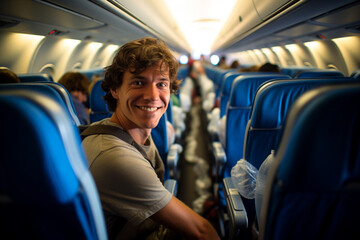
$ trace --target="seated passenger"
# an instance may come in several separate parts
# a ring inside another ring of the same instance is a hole
[[[7,68],[0,68],[0,83],[19,83],[20,81],[20,80],[16,74]]]
[[[238,60],[234,60],[231,64],[229,68],[232,69],[237,69],[240,65],[239,61]]]
[[[144,38],[127,43],[120,48],[112,63],[106,70],[105,78],[101,85],[106,94],[104,98],[110,111],[114,112],[111,117],[92,124],[95,125],[108,125],[120,128],[129,134],[135,142],[143,148],[148,156],[148,160],[133,146],[112,135],[93,135],[86,137],[83,141],[83,146],[88,159],[91,172],[97,185],[105,216],[109,239],[153,239],[154,235],[158,235],[170,230],[191,239],[220,239],[212,225],[167,191],[163,185],[164,171],[164,166],[150,134],[152,129],[156,127],[161,117],[165,113],[168,106],[171,92],[178,90],[180,81],[176,80],[177,62],[164,42],[153,38]]]
[[[89,116],[88,111],[85,105],[84,104],[87,100],[89,94],[88,90],[89,88],[90,82],[86,75],[83,74],[78,72],[67,72],[60,78],[59,83],[61,84],[67,89],[71,96],[80,124],[84,125],[89,124]]]
[[[274,72],[279,73],[281,72],[279,66],[275,64],[272,64],[268,62],[269,63],[266,63],[259,67],[258,72]]]

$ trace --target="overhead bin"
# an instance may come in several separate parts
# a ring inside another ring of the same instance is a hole
[[[241,24],[232,26],[231,33],[225,36],[219,35],[212,49],[215,52],[223,51],[222,53],[238,51],[245,49],[249,49],[249,45],[258,48],[268,46],[272,42],[267,40],[271,38],[276,42],[286,42],[290,38],[289,33],[293,38],[312,34],[311,40],[315,40],[318,38],[313,33],[331,30],[336,26],[341,26],[348,31],[354,32],[358,32],[358,9],[357,4],[359,4],[357,0],[281,0],[268,1],[252,0],[254,10],[258,16],[257,21],[249,22],[246,28],[241,28]],[[234,15],[231,16],[227,23],[234,21]],[[244,16],[251,17],[252,13],[245,13]],[[242,5],[237,4],[236,9],[242,8]],[[345,10],[347,14],[340,13]],[[290,30],[294,27],[298,29]],[[341,35],[337,32],[336,36]],[[340,20],[338,14],[341,14]],[[246,0],[248,5],[249,0]],[[249,8],[247,11],[251,11]]]
[[[282,12],[294,3],[300,0],[274,0],[270,1],[256,0],[246,0],[242,1],[237,1],[237,2],[224,27],[218,36],[212,49],[218,49],[223,47],[226,45],[230,45],[235,43],[240,39],[244,37],[252,30],[269,19],[270,17],[274,16],[280,12]]]
[[[262,20],[264,20],[275,14],[288,6],[294,2],[299,1],[297,0],[273,0],[269,1],[259,0],[252,0],[255,8]]]
[[[236,36],[247,31],[253,27],[261,23],[262,19],[257,12],[253,3],[252,0],[243,0],[241,1],[237,1],[230,15],[221,31],[220,31],[214,44],[212,49],[216,49],[223,45],[228,43],[232,39]]]
[[[359,26],[360,24],[360,20],[359,16],[360,10],[360,2],[357,2],[346,7],[339,9],[326,13],[318,17],[313,19],[314,24],[321,24],[327,26],[340,26],[344,25],[351,26]]]
[[[45,23],[51,25],[62,27],[69,29],[73,29],[77,30],[98,28],[104,26],[104,23],[88,16],[73,11],[68,8],[62,8],[61,6],[44,1],[40,0],[36,1],[20,0],[14,1],[0,1],[0,16],[4,17],[11,16],[12,20],[14,18],[21,22],[27,22],[29,21],[39,23]],[[43,14],[38,14],[40,12]]]

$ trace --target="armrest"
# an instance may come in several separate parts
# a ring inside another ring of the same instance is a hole
[[[221,178],[223,173],[223,169],[226,162],[226,155],[221,143],[217,141],[216,141],[212,143],[212,149],[215,160],[215,163],[212,165],[214,166],[212,172],[213,170],[213,175],[214,177],[215,175],[218,182],[220,177]]]
[[[170,177],[174,178],[172,179],[177,179],[177,166],[179,158],[179,156],[182,151],[182,146],[179,144],[172,144],[168,152],[167,159],[167,165],[169,169],[170,173]]]
[[[174,196],[178,195],[177,194],[177,181],[172,179],[169,179],[164,182],[164,187]]]
[[[229,228],[229,239],[237,239],[241,229],[247,228],[248,226],[248,221],[246,211],[243,204],[241,197],[233,183],[231,177],[228,177],[223,179],[224,187],[223,185],[223,190],[225,197],[227,205],[226,207],[228,212],[230,221]]]

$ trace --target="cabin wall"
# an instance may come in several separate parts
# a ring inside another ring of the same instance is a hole
[[[336,38],[338,39],[313,41],[304,43],[297,43],[280,46],[277,46],[269,48],[255,49],[229,54],[229,59],[234,60],[239,60],[241,64],[252,65],[260,65],[266,62],[270,62],[274,64],[277,64],[282,67],[295,66],[306,66],[327,69],[336,69],[342,72],[345,76],[349,76],[355,70],[360,68],[360,56],[359,52],[360,46],[360,36],[351,36],[353,37]]]
[[[0,32],[0,51],[3,53],[0,57],[0,66],[9,68],[17,74],[30,73],[36,73],[40,72],[50,74],[56,82],[67,71],[78,69],[89,69],[93,68],[104,67],[110,64],[119,47],[116,45],[106,45],[101,43],[61,38],[47,37],[35,35]]]

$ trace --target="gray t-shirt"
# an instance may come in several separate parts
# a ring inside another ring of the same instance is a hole
[[[101,134],[86,137],[83,141],[83,145],[89,164],[89,168],[92,174],[98,189],[103,209],[106,213],[106,218],[110,218],[118,216],[124,218],[133,225],[136,226],[144,222],[148,218],[168,204],[172,197],[171,193],[166,190],[151,164],[141,154],[135,147],[114,136],[110,135]],[[149,145],[141,145],[144,149],[153,166],[162,162],[151,137],[148,138]],[[108,118],[94,124],[102,124],[121,127],[115,123],[109,121]],[[132,228],[135,232],[143,228],[139,225],[138,229]],[[107,222],[112,219],[106,219]]]

